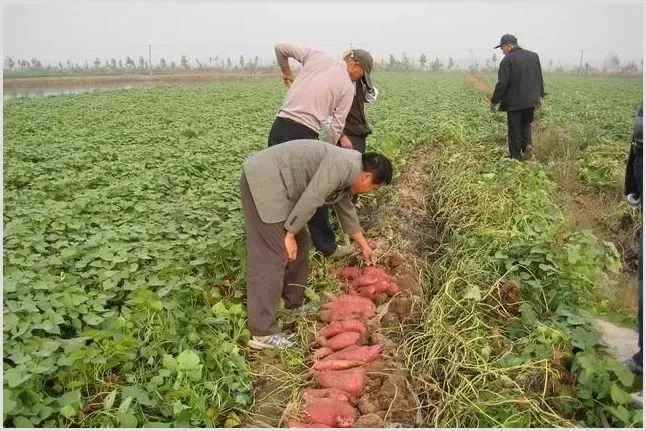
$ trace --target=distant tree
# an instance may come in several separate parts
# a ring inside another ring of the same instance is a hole
[[[431,67],[433,71],[439,71],[441,70],[443,66],[438,57],[436,55],[435,59],[432,64]]]
[[[593,69],[589,63],[590,62],[586,62],[584,66],[584,70],[583,70],[585,74],[589,74],[591,73]]]
[[[131,57],[127,56],[126,59],[125,64],[126,68],[130,68],[135,69],[136,67],[134,60]]]
[[[101,60],[97,57],[96,57],[93,63],[94,67],[98,69],[101,65]]]
[[[145,61],[143,57],[144,56],[140,56],[138,61],[140,70],[145,68]]]
[[[14,65],[15,67],[15,63],[14,61],[11,57],[7,56],[6,58],[5,56],[4,68],[9,69],[13,69]]]
[[[186,55],[182,55],[180,62],[182,66],[183,67],[188,70],[189,68],[190,70],[190,66],[187,58]]]
[[[450,70],[454,67],[454,62],[452,57],[450,57],[449,56],[448,61],[447,69]]]
[[[232,65],[231,59],[229,58],[227,58],[227,68],[230,69],[231,69]]]
[[[160,66],[162,70],[165,70],[167,65],[166,66],[166,61],[163,57],[161,58],[160,59]]]
[[[121,59],[118,61],[118,65],[119,69],[123,69],[123,63]]]
[[[625,66],[621,68],[622,73],[627,74],[637,74],[639,73],[639,69],[635,63],[634,61],[629,61]]]
[[[84,63],[83,67],[86,69],[89,69],[89,62],[88,64],[87,59]]]
[[[422,53],[419,60],[420,65],[421,69],[425,69],[425,66],[427,62],[427,58],[425,54],[423,53]]]
[[[254,70],[258,68],[259,64],[259,60],[260,61],[258,56],[255,56],[253,61],[252,66]]]
[[[109,69],[110,67],[110,62],[107,58],[104,62],[104,67],[105,69]]]
[[[239,59],[239,64],[240,68],[244,68],[245,62],[244,57],[241,55]]]
[[[603,70],[604,72],[608,70],[615,71],[619,70],[620,66],[620,61],[618,55],[613,53],[609,58],[604,61]]]
[[[552,69],[553,64],[553,60],[551,58],[548,62],[548,71],[551,71]]]
[[[409,67],[409,60],[405,51],[404,53],[403,51],[402,55],[402,59],[401,61],[404,68],[404,69],[408,69]]]
[[[494,52],[492,56],[492,61],[494,65],[498,62],[496,61],[498,61],[496,52]]]
[[[116,69],[117,65],[117,63],[115,58],[111,58],[110,61],[110,66],[112,69]]]
[[[63,69],[64,67],[62,63],[62,62],[59,61],[58,63],[58,67],[59,69]]]
[[[72,64],[71,60],[67,59],[66,62],[66,66],[67,64],[68,69],[72,69],[73,68],[73,64]]]
[[[396,60],[393,54],[391,53],[389,57],[389,60],[388,65],[391,70],[395,68],[396,66]]]
[[[175,69],[176,67],[176,65],[175,61],[171,61],[171,69]]]
[[[42,64],[41,61],[34,57],[34,58],[31,59],[31,64],[33,68],[42,68]]]
[[[202,64],[199,60],[199,59],[196,58],[195,61],[197,65],[198,70],[199,69],[202,69],[203,65]]]

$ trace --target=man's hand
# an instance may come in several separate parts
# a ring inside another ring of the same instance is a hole
[[[293,73],[290,68],[289,65],[284,65],[286,66],[281,66],[282,78],[283,76],[283,81],[287,87],[291,87],[290,86],[294,80],[295,79]]]
[[[342,147],[346,149],[351,149],[353,148],[351,140],[345,135],[342,135],[339,141],[340,141],[341,148]]]
[[[367,265],[374,265],[375,261],[375,255],[374,251],[371,247],[366,244],[362,249],[361,249],[364,260]]]
[[[293,233],[287,232],[285,236],[284,245],[285,243],[285,248],[287,253],[288,261],[294,261],[296,258],[298,249],[297,248],[297,244]]]
[[[293,74],[290,69],[289,73],[284,73],[283,71],[283,80],[284,84],[288,87],[290,87],[294,80],[295,79]]]

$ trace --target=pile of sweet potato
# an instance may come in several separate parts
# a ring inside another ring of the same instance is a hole
[[[337,277],[348,284],[348,294],[339,297],[329,296],[330,300],[323,305],[319,317],[326,325],[317,333],[316,341],[319,347],[313,354],[314,362],[312,367],[314,371],[314,379],[321,388],[304,390],[301,397],[304,403],[304,417],[301,421],[294,420],[288,421],[288,426],[305,428],[312,427],[352,427],[356,423],[357,415],[356,404],[368,381],[362,366],[379,358],[381,351],[381,345],[365,345],[368,335],[368,320],[375,316],[376,308],[373,298],[381,294],[391,296],[401,291],[382,267],[368,267],[361,270],[357,267],[343,267],[337,273]]]

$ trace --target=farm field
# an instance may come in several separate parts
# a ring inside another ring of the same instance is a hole
[[[5,102],[4,106],[4,265],[3,269],[4,425],[9,427],[122,426],[192,427],[237,426],[257,422],[258,401],[254,383],[263,377],[258,356],[247,349],[244,272],[244,234],[237,187],[244,157],[265,147],[267,135],[285,91],[280,79],[94,93]],[[481,96],[466,83],[464,73],[374,73],[381,99],[366,110],[373,132],[367,146],[392,157],[401,183],[362,201],[362,216],[385,256],[394,247],[415,271],[420,290],[412,297],[414,318],[382,321],[385,335],[400,346],[391,353],[415,389],[416,404],[397,420],[383,413],[382,424],[401,423],[410,426],[481,427],[602,426],[599,411],[613,426],[640,427],[642,412],[631,407],[629,394],[637,383],[621,363],[597,351],[598,336],[588,317],[616,307],[603,282],[635,259],[628,251],[640,215],[620,203],[624,164],[635,112],[642,95],[641,79],[546,76],[547,100],[539,115],[541,135],[534,160],[523,164],[507,159],[506,122],[503,114],[491,114]],[[309,384],[304,358],[311,352],[303,322],[291,322],[303,332],[303,342],[290,352],[269,354],[291,378],[284,385],[292,393]],[[576,221],[576,198],[584,190],[587,197],[604,196],[612,215],[604,226]],[[316,259],[307,293],[315,304],[327,290],[338,289],[328,275],[333,263]],[[423,203],[415,207],[420,215],[404,213],[412,179]],[[632,324],[631,309],[627,305],[622,320]],[[634,272],[623,279],[633,283]],[[507,293],[517,300],[504,302]]]

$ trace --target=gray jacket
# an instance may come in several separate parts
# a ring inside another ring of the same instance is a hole
[[[286,230],[296,234],[305,226],[317,208],[325,204],[334,206],[342,227],[347,234],[351,235],[360,231],[360,227],[355,207],[351,201],[351,195],[348,188],[358,177],[362,168],[361,154],[357,151],[345,149],[316,140],[303,139],[283,143],[263,150],[250,157],[244,162],[243,169],[257,210],[262,221],[266,223],[274,223],[283,222]]]

